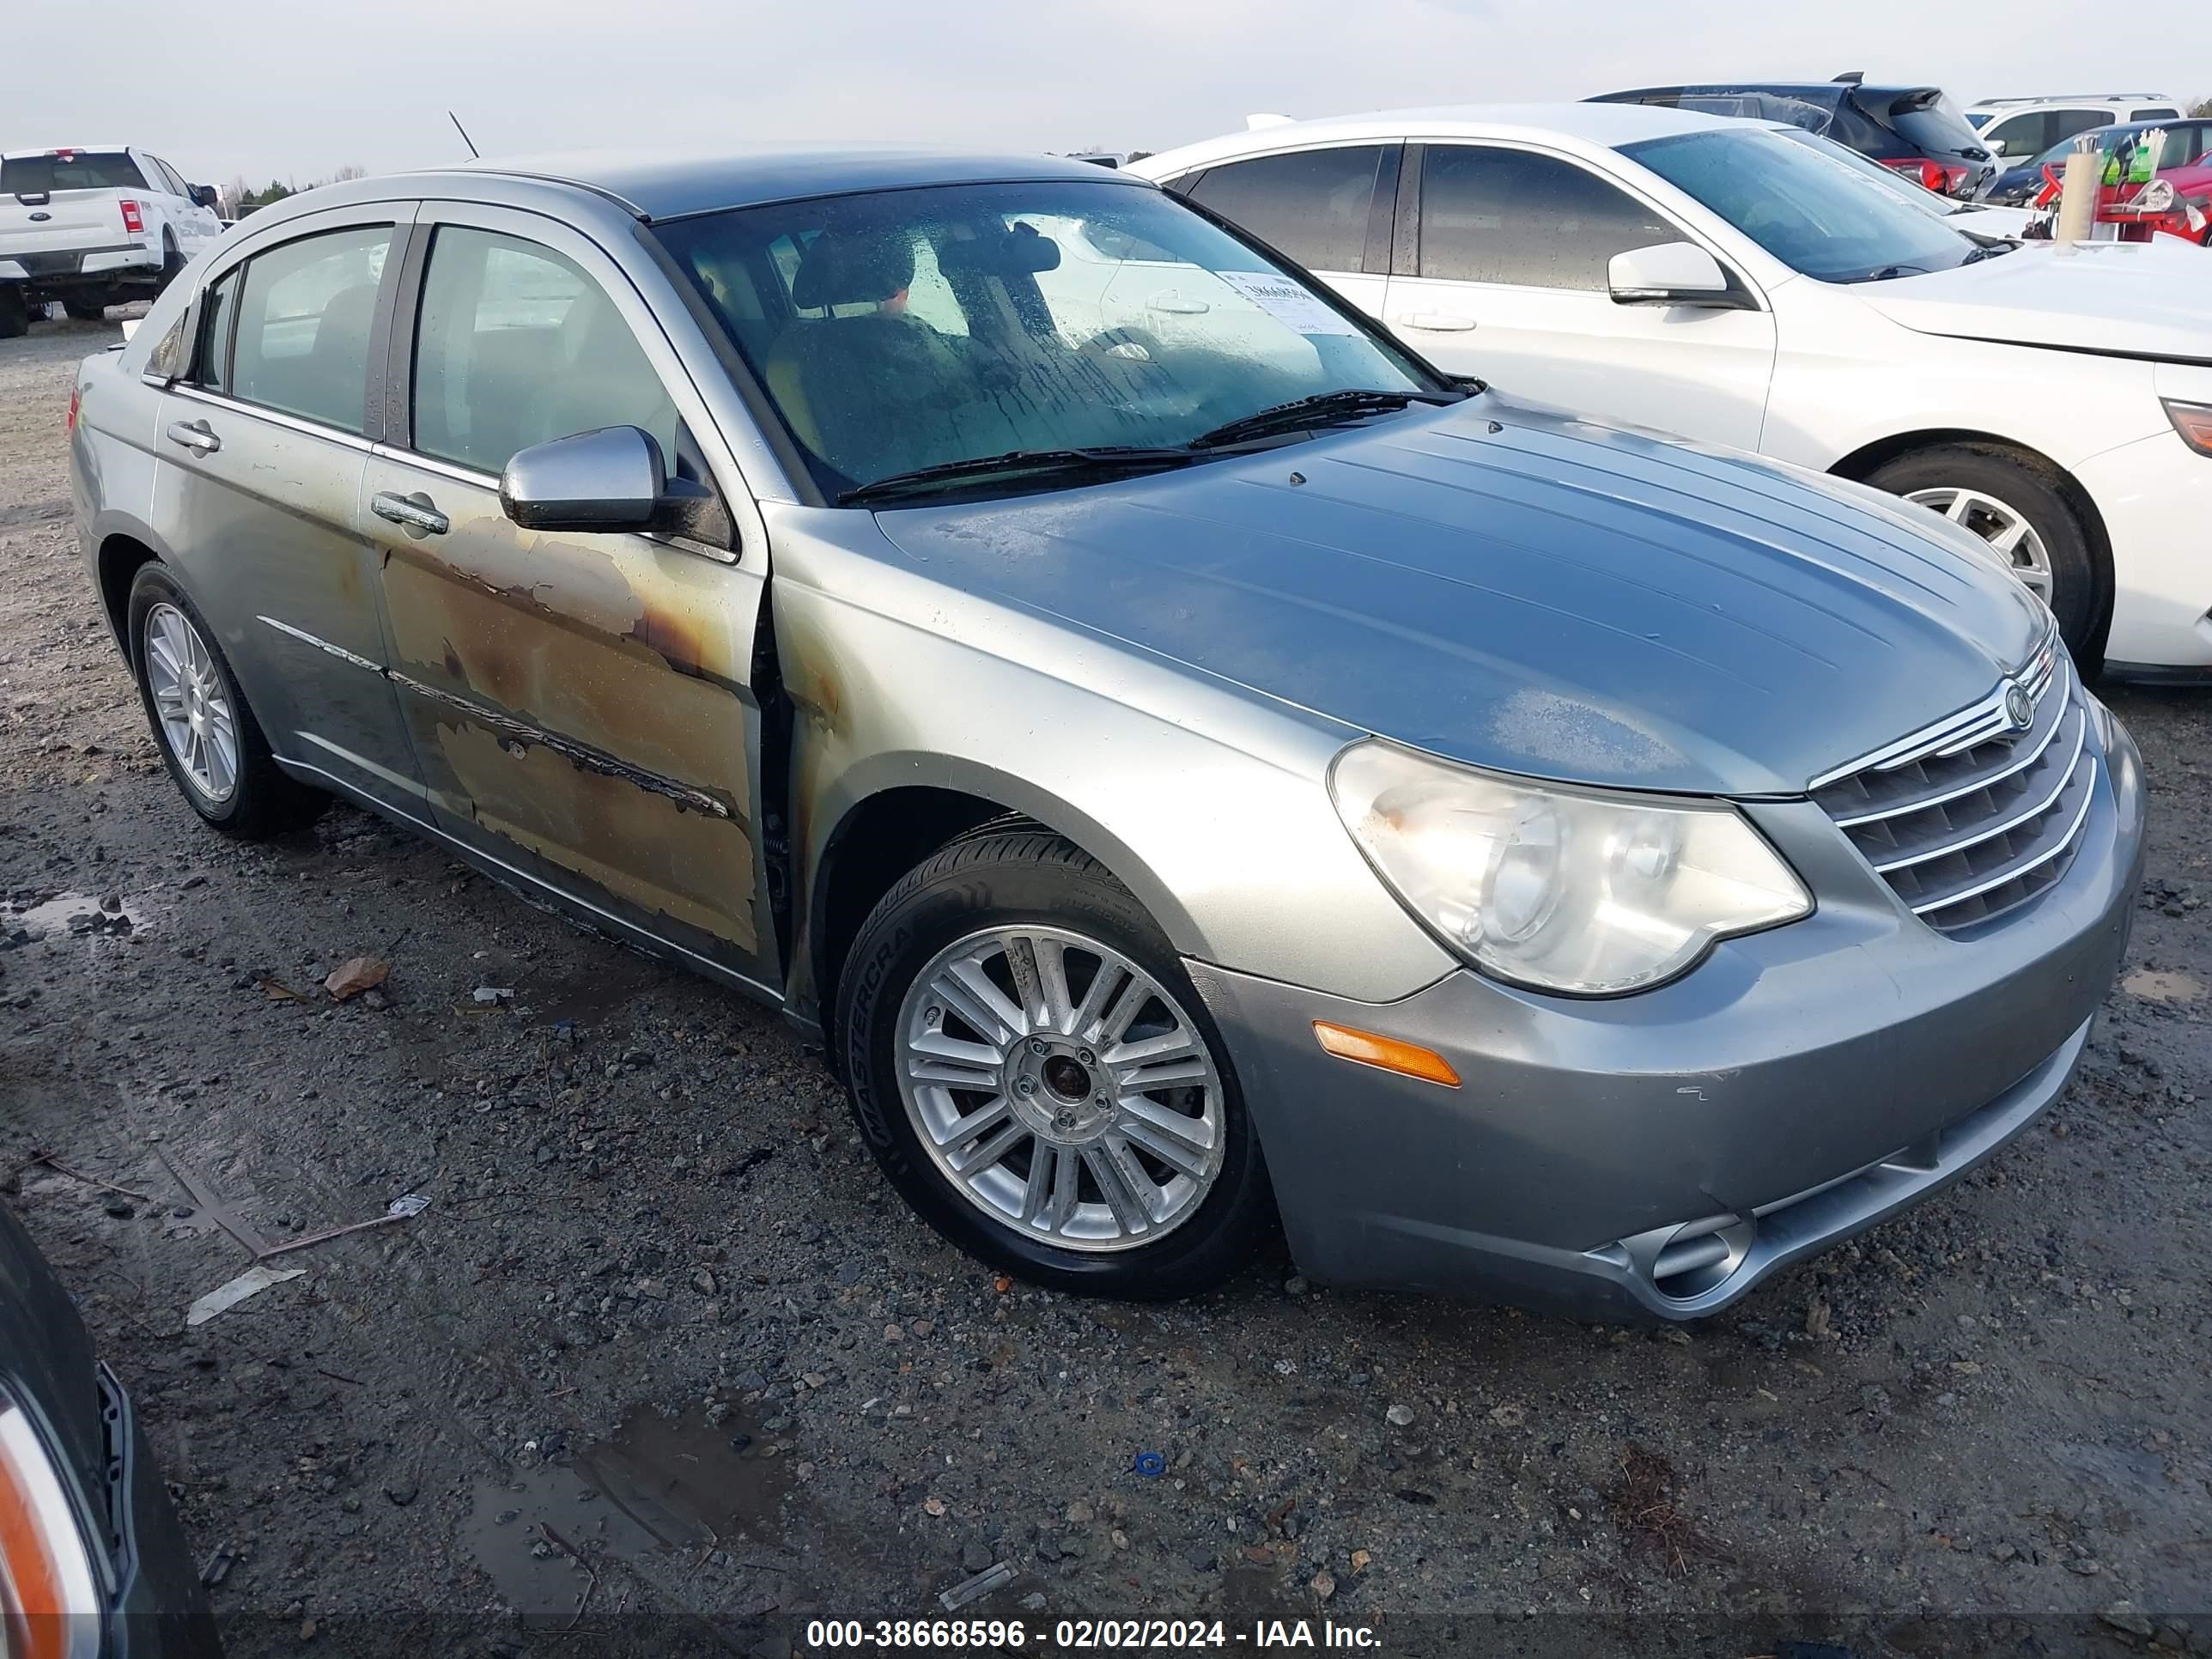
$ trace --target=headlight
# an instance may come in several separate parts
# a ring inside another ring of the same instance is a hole
[[[1602,995],[1649,988],[1687,970],[1715,940],[1808,915],[1813,902],[1792,871],[1732,805],[1538,785],[1444,763],[1377,740],[1365,740],[1340,752],[1329,775],[1335,809],[1379,873],[1412,912],[1454,951],[1484,972],[1541,991]]]
[[[0,1388],[0,1652],[21,1659],[90,1659],[100,1647],[100,1600],[91,1558],[61,1480],[27,1415]]]

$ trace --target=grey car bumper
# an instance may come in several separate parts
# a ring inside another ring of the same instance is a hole
[[[1639,997],[1584,1001],[1534,995],[1463,972],[1389,1006],[1362,1005],[1194,962],[1190,971],[1225,1035],[1257,1125],[1291,1243],[1303,1272],[1322,1282],[1476,1294],[1583,1317],[1688,1319],[1726,1306],[1776,1269],[1878,1221],[1948,1184],[2021,1130],[2063,1091],[2125,948],[2143,856],[2141,760],[2123,732],[2107,759],[2079,852],[2058,885],[1976,938],[1940,935],[1911,917],[1809,803],[1764,804],[1748,810],[1821,895],[1820,912],[1801,923],[1725,943],[1683,981]],[[1383,1033],[1442,1053],[1464,1079],[1456,1090],[1329,1058],[1315,1042],[1316,1019]]]

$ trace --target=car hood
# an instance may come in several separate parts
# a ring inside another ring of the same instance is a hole
[[[2212,362],[2212,301],[2206,298],[2203,253],[2176,238],[2165,237],[2173,245],[2094,243],[2068,249],[2029,243],[2015,252],[1945,271],[1858,285],[1855,291],[1873,308],[1909,330],[1929,334],[2170,360]],[[2181,258],[2196,262],[2185,270],[2176,263]]]
[[[1932,514],[1870,490],[1735,453],[1677,446],[1501,403],[1489,393],[1460,404],[1161,477],[978,506],[917,508],[878,514],[884,534],[933,579],[1031,611],[1359,728],[1475,765],[1555,780],[1698,793],[1796,794],[1816,777],[1981,699],[2040,641],[2045,614],[1975,539]]]

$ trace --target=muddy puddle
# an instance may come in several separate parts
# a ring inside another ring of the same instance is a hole
[[[586,1608],[592,1576],[611,1562],[642,1564],[655,1557],[690,1555],[695,1562],[718,1550],[738,1560],[784,1557],[778,1536],[779,1504],[792,1482],[786,1448],[738,1414],[710,1424],[706,1406],[696,1405],[680,1417],[665,1417],[650,1406],[632,1412],[611,1439],[580,1452],[568,1461],[522,1472],[512,1482],[479,1482],[464,1537],[479,1562],[526,1625],[559,1627]]]
[[[146,919],[142,902],[120,895],[94,896],[66,891],[33,902],[0,901],[0,948],[75,937],[125,936],[133,933]]]

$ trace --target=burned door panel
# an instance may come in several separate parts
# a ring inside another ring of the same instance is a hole
[[[382,526],[384,584],[392,635],[392,669],[434,805],[452,831],[503,860],[610,907],[614,915],[750,975],[771,933],[762,910],[750,767],[759,713],[746,681],[760,584],[750,574],[642,537],[542,535],[512,525],[489,489],[380,456],[371,461],[368,491],[428,495],[450,522],[443,536],[416,536],[400,526]]]

